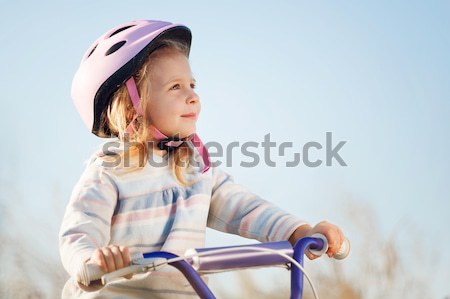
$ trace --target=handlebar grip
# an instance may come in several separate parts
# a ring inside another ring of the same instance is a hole
[[[80,268],[76,276],[77,281],[86,286],[89,286],[91,282],[101,279],[102,275],[104,275],[105,274],[97,264],[89,263],[83,263]]]
[[[349,255],[350,251],[350,244],[349,239],[345,238],[343,243],[338,251],[332,258],[340,260],[345,258]],[[317,256],[320,256],[328,250],[328,241],[324,235],[320,234],[315,234],[310,237],[318,238],[322,239],[324,243],[324,247],[320,250],[316,250],[310,249],[308,250],[313,254]]]
[[[343,243],[338,251],[333,257],[335,259],[336,259],[340,260],[345,258],[349,255],[350,251],[350,243],[348,239],[346,238],[345,238]]]

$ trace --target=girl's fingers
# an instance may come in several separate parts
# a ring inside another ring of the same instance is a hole
[[[333,225],[328,230],[326,234],[326,237],[329,243],[329,248],[326,254],[330,257],[334,256],[339,250],[343,242],[344,237],[343,234],[339,228]]]
[[[114,262],[114,266],[115,266],[114,270],[120,269],[124,267],[124,263],[122,255],[122,253],[119,248],[119,247],[114,245],[110,245],[109,247],[113,256]]]
[[[128,248],[123,246],[119,246],[119,249],[122,255],[122,256],[124,267],[128,266],[131,264],[131,260]],[[125,276],[124,277],[128,279],[131,279],[133,275],[132,273]]]
[[[320,256],[317,256],[313,254],[308,250],[305,252],[305,255],[311,260],[313,260],[319,257]]]
[[[324,235],[328,241],[328,249],[326,253],[329,257],[333,256],[338,252],[344,241],[344,236],[342,232],[337,226],[330,223],[326,221],[323,221],[318,224],[312,229],[312,233],[320,233]]]
[[[95,250],[90,260],[99,266],[103,272],[108,272],[108,267],[103,255],[101,248]]]
[[[115,270],[116,269],[114,257],[110,247],[103,247],[102,246],[101,251],[106,262],[107,268],[107,272],[111,272]]]
[[[123,246],[119,246],[119,249],[121,253],[124,267],[127,266],[129,266],[131,262],[130,256],[128,248]]]
[[[106,273],[111,272],[130,265],[131,261],[128,248],[123,246],[110,245],[108,246],[102,247],[95,250],[89,261],[95,263],[100,267],[102,271]],[[128,274],[127,278],[131,278],[133,276]]]

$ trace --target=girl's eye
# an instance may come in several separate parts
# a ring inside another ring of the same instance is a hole
[[[173,85],[170,89],[171,90],[175,90],[180,88],[180,85],[178,84]]]
[[[171,90],[177,90],[181,88],[181,85],[177,83],[178,84],[174,84],[170,89]],[[196,88],[196,84],[195,83],[191,83],[190,86],[193,90],[194,89]]]

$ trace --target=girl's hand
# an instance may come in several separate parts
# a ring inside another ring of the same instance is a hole
[[[103,272],[107,273],[129,266],[131,261],[129,251],[127,247],[114,245],[110,245],[96,249],[87,263],[91,263],[95,264],[99,266]],[[132,274],[124,276],[129,279],[132,277]]]
[[[335,225],[325,221],[323,221],[312,227],[309,225],[303,225],[297,228],[288,240],[293,246],[300,239],[304,237],[310,236],[316,233],[319,233],[325,236],[328,241],[328,249],[326,253],[329,257],[333,257],[337,253],[341,247],[345,239],[344,235],[340,229]],[[307,251],[305,253],[310,260],[318,258],[319,257]]]

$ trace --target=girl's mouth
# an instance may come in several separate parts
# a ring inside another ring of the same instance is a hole
[[[191,113],[182,115],[180,116],[182,117],[196,119],[197,116],[196,113]]]

